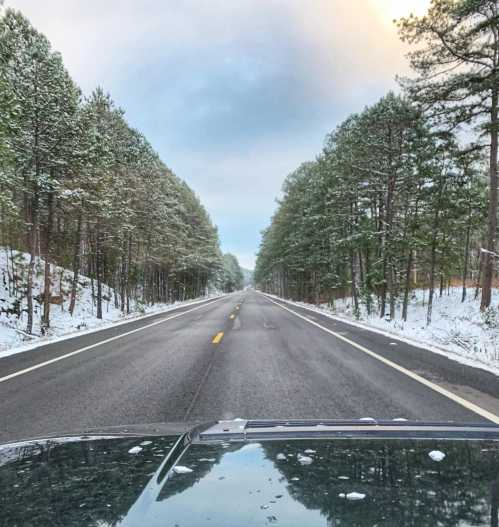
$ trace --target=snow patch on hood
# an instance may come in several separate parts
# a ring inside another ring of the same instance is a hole
[[[434,450],[428,453],[429,456],[433,461],[438,462],[442,461],[446,456],[446,454],[438,450]]]

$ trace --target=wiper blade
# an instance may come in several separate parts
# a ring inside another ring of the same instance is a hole
[[[377,420],[369,418],[355,420],[244,420],[220,421],[198,432],[193,441],[198,442],[225,441],[248,441],[290,439],[368,437],[436,439],[478,439],[499,440],[499,426],[493,423],[423,422],[419,421],[391,420]]]

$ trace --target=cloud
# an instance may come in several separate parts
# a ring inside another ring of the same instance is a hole
[[[140,0],[87,0],[9,0],[9,5],[24,12],[63,55],[67,68],[87,94],[97,85],[102,85],[125,110],[131,124],[143,131],[168,165],[194,188],[218,225],[224,249],[230,248],[250,266],[259,242],[259,232],[268,222],[284,177],[304,160],[313,159],[320,150],[325,134],[349,114],[374,101],[395,85],[394,74],[405,70],[404,50],[393,30],[380,15],[380,0],[361,2],[346,0],[213,0]]]

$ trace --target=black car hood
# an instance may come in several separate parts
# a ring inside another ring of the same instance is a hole
[[[446,526],[497,525],[497,506],[499,502],[499,444],[495,437],[466,439],[448,434],[448,438],[389,437],[385,434],[358,435],[347,433],[293,439],[288,433],[274,438],[262,433],[260,439],[225,436],[153,435],[142,436],[76,437],[29,442],[0,447],[0,526],[140,526],[183,527],[212,526],[221,527],[274,525],[279,526]]]

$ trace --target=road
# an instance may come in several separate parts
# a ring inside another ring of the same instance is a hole
[[[424,420],[486,421],[499,415],[499,378],[485,371],[464,366],[441,356],[319,314],[271,299],[259,292],[245,291],[132,322],[0,359],[0,441],[74,432],[93,427],[165,422],[200,422],[215,419],[242,418],[401,418]]]

